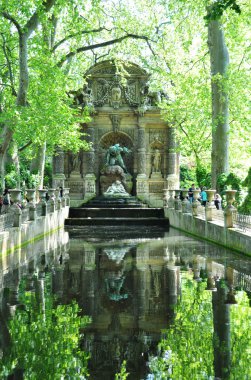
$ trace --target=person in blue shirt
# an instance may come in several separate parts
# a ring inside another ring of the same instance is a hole
[[[201,205],[205,207],[207,202],[207,193],[205,192],[206,188],[207,187],[203,187],[201,192],[200,195],[201,201]]]

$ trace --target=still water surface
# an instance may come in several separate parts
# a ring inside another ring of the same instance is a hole
[[[72,229],[68,232],[62,231],[1,259],[1,344],[2,358],[0,371],[3,379],[84,379],[87,365],[91,380],[107,380],[114,379],[125,359],[129,380],[162,379],[210,379],[219,378],[244,380],[251,379],[249,362],[251,358],[251,315],[250,311],[251,277],[251,260],[223,248],[200,241],[172,229],[167,232],[150,227],[120,229],[111,227],[100,229]]]

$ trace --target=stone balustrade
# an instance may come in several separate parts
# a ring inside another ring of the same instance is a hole
[[[165,204],[164,208],[166,217],[169,218],[170,226],[175,227],[199,237],[215,242],[242,252],[251,255],[251,216],[238,214],[236,209],[233,205],[235,198],[236,190],[226,190],[225,193],[227,206],[222,210],[217,210],[214,204],[214,197],[217,190],[206,190],[208,202],[204,208],[198,200],[199,190],[194,190],[194,199],[192,203],[187,200],[185,191],[181,189],[178,190],[169,190],[169,199],[167,199],[167,192],[165,195]],[[177,197],[179,192],[182,192],[185,199],[181,203],[182,207],[179,208],[177,199],[173,200],[172,195],[174,191]]]
[[[208,201],[205,207],[201,206],[199,199],[200,190],[198,189],[193,190],[193,201],[191,205],[188,199],[188,189],[177,189],[175,190],[169,190],[169,199],[166,192],[164,199],[165,199],[164,206],[166,208],[172,208],[183,213],[187,213],[191,214],[195,217],[203,216],[206,221],[223,220],[225,228],[233,228],[235,223],[237,210],[233,205],[235,198],[236,190],[225,190],[227,205],[223,211],[215,212],[216,208],[214,204],[214,197],[217,190],[206,190],[207,196]],[[180,197],[181,193],[184,199],[181,201]],[[175,197],[173,200],[173,192],[175,192]]]
[[[35,221],[36,219],[62,209],[70,204],[69,191],[68,187],[65,189],[44,189],[39,189],[37,192],[36,189],[28,189],[24,191],[25,195],[22,199],[21,193],[23,192],[19,189],[9,189],[10,195],[11,203],[10,207],[5,208],[3,213],[0,214],[0,233],[12,227],[20,227],[24,223],[31,221]]]

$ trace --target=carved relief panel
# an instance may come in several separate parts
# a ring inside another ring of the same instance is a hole
[[[87,74],[88,89],[91,89],[92,97],[94,106],[101,107],[105,105],[113,107],[115,110],[126,104],[135,107],[141,103],[142,94],[149,76],[146,71],[134,64],[130,64],[130,66],[124,67],[121,73],[118,68],[112,61],[105,61],[93,67]]]

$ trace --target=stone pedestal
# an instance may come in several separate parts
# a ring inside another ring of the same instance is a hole
[[[64,174],[57,173],[59,174],[54,174],[52,180],[52,184],[53,188],[63,187],[64,189],[65,180],[66,178]]]
[[[81,202],[84,198],[84,192],[85,182],[81,176],[79,172],[77,172],[73,171],[70,175],[70,177],[66,182],[67,188],[70,188],[70,196],[71,200],[81,200]]]
[[[136,183],[137,189],[137,196],[142,199],[144,200],[147,199],[148,195],[148,182],[146,174],[139,174],[137,177]]]
[[[90,174],[86,174],[85,179],[85,189],[84,202],[86,202],[94,197],[95,197],[96,193],[96,176],[92,173]]]
[[[179,179],[177,175],[175,174],[169,174],[166,179],[166,189],[171,190],[173,190],[179,187]]]
[[[152,172],[151,176],[149,177],[153,180],[162,180],[163,179],[162,176],[161,172]]]
[[[102,171],[100,178],[100,186],[101,194],[104,194],[110,186],[118,180],[122,183],[126,191],[130,194],[132,189],[132,176],[128,173],[126,174],[122,168],[118,165],[110,165],[105,167]]]
[[[64,182],[66,178],[64,172],[64,153],[61,148],[58,147],[56,150],[55,154],[53,157],[53,168],[52,187],[54,188],[61,187],[59,186],[64,187]]]

